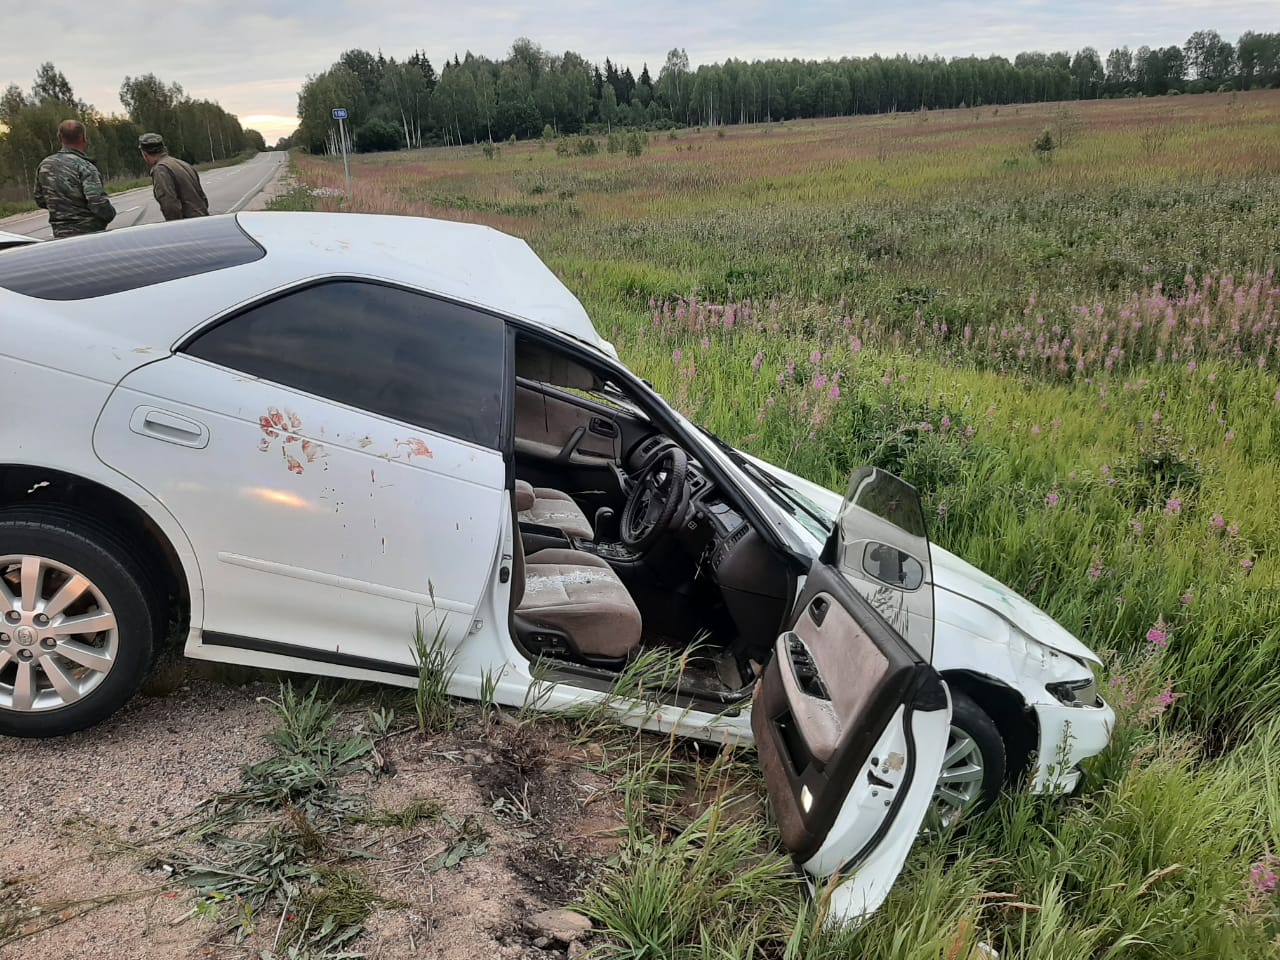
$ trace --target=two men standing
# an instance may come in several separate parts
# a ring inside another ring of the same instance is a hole
[[[65,120],[57,129],[61,149],[43,160],[38,169],[34,198],[37,205],[49,211],[50,228],[55,239],[104,231],[117,214],[107,196],[97,166],[86,155],[87,144],[85,126],[78,120]],[[154,195],[166,220],[208,216],[208,202],[195,169],[185,162],[168,154],[162,136],[147,132],[138,138],[138,146],[152,178]]]

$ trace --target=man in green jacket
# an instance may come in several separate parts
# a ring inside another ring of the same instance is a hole
[[[85,126],[79,121],[69,118],[59,125],[58,136],[61,147],[58,152],[45,158],[38,167],[34,195],[36,205],[48,210],[50,227],[54,238],[62,238],[104,231],[117,214],[106,194],[99,171],[93,161],[86,156],[87,141]]]
[[[190,164],[169,155],[162,137],[155,133],[145,133],[139,137],[138,144],[153,181],[153,192],[166,221],[208,216],[208,201],[201,185],[198,173]]]

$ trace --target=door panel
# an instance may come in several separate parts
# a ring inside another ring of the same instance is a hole
[[[902,865],[896,854],[885,859],[884,850],[906,852],[917,833],[941,765],[950,713],[947,689],[939,676],[837,570],[819,562],[811,568],[792,628],[781,636],[757,690],[751,718],[759,754],[782,839],[797,861],[818,881],[841,874],[841,903],[874,909],[878,902],[867,907],[869,892],[890,887]]]
[[[917,491],[896,476],[877,468],[866,467],[854,472],[833,536],[840,538],[835,559],[838,568],[891,626],[906,638],[925,661],[932,661],[934,615],[931,560],[923,513]]]
[[[589,408],[574,403],[548,392],[539,391],[524,383],[518,383],[516,388],[515,413],[516,451],[523,456],[556,461],[564,465],[586,466],[601,465],[592,461],[618,462],[621,458],[621,432],[612,415],[597,407]]]
[[[205,588],[203,631],[407,665],[417,609],[432,630],[432,608],[445,618],[448,635],[455,643],[466,634],[497,554],[500,521],[506,505],[504,459],[496,452],[240,375],[182,354],[146,366],[127,376],[107,401],[93,441],[99,457],[149,490],[178,518],[196,551]]]

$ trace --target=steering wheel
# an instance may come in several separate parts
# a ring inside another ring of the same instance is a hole
[[[641,554],[654,545],[660,536],[678,521],[677,512],[686,499],[686,481],[688,474],[688,457],[680,447],[671,445],[657,451],[649,457],[639,469],[637,480],[624,507],[620,524],[620,537],[624,545]]]

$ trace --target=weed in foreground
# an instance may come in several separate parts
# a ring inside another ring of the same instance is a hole
[[[424,734],[452,730],[455,722],[455,711],[447,693],[453,676],[453,663],[456,653],[447,647],[444,618],[439,618],[434,632],[428,637],[421,613],[415,615],[415,632],[411,651],[418,670],[418,678],[414,699],[414,706],[420,732]]]

